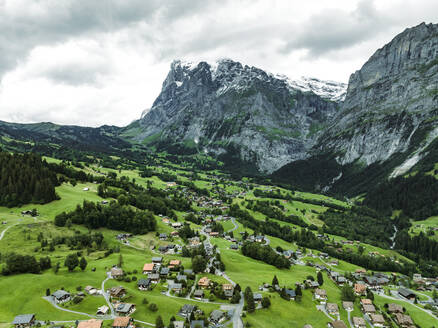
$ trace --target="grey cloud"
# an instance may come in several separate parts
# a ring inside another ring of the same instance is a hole
[[[393,22],[390,17],[386,17],[375,9],[373,1],[364,0],[360,2],[355,10],[350,13],[337,9],[328,10],[310,17],[307,22],[290,30],[289,40],[281,51],[286,53],[302,49],[307,49],[309,57],[317,57],[329,52],[350,47],[374,37],[378,32],[384,32],[384,26],[390,26]]]
[[[190,5],[183,1],[137,0],[130,1],[120,0],[101,0],[97,1],[81,0],[69,0],[67,1],[45,1],[37,2],[33,5],[39,7],[36,14],[27,15],[25,9],[23,12],[17,11],[12,14],[7,11],[7,5],[6,1],[0,2],[0,54],[0,78],[6,71],[14,68],[20,61],[24,60],[31,50],[37,45],[48,45],[83,36],[91,37],[103,33],[110,33],[140,22],[153,23],[158,20],[162,23],[176,21],[184,16],[191,15],[218,1],[208,1],[196,0],[190,1]]]

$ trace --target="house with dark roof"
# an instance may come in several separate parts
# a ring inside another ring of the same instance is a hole
[[[408,289],[402,287],[398,289],[398,294],[403,297],[412,301],[415,300],[416,296],[417,295]]]
[[[210,321],[216,324],[220,323],[221,322],[225,319],[225,313],[219,310],[213,310],[209,317]]]
[[[126,289],[124,287],[120,286],[116,286],[109,289],[109,293],[112,298],[121,298],[125,297],[126,293]]]
[[[191,313],[195,311],[197,307],[195,305],[189,304],[184,304],[181,308],[178,314],[183,317],[188,318],[190,317]]]
[[[195,290],[193,294],[193,298],[201,300],[203,299],[205,295],[204,290],[200,289],[196,289],[198,290]]]
[[[152,262],[156,264],[160,264],[162,263],[162,259],[164,258],[160,257],[152,257]]]
[[[199,320],[192,320],[190,324],[190,328],[203,328],[205,327],[204,322],[205,321]]]
[[[35,314],[24,314],[20,315],[17,315],[14,319],[12,323],[16,328],[19,328],[30,327],[34,325],[35,325]]]
[[[289,298],[289,300],[295,300],[296,296],[295,290],[291,289],[285,289],[285,292],[286,294]]]
[[[150,279],[139,279],[137,282],[138,289],[141,290],[148,290],[150,287],[151,283]]]
[[[170,268],[162,267],[160,271],[160,276],[164,278],[164,277],[168,277],[166,276],[168,275],[170,270],[168,269]]]
[[[133,313],[136,309],[135,305],[130,303],[120,303],[115,309],[116,314],[120,316],[127,316]]]
[[[68,301],[72,298],[71,297],[70,293],[69,293],[64,290],[58,290],[52,294],[52,296],[55,302],[58,303],[63,303]]]

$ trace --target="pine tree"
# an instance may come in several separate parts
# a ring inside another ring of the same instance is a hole
[[[82,271],[84,271],[87,266],[87,262],[85,258],[83,257],[82,257],[79,263],[79,265]]]
[[[274,286],[274,287],[279,285],[279,283],[278,279],[276,275],[274,275],[272,282],[272,286]]]
[[[317,281],[320,286],[322,286],[324,282],[322,273],[320,270],[317,274]]]
[[[161,316],[160,315],[156,318],[155,327],[158,328],[162,328],[166,327],[164,325],[164,323]]]

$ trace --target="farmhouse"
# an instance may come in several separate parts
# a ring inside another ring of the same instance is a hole
[[[126,294],[126,290],[125,288],[121,286],[116,286],[118,287],[113,287],[109,289],[109,293],[111,297],[116,298],[123,298]]]
[[[205,295],[203,290],[202,289],[198,289],[194,291],[193,296],[195,299],[199,299],[199,300],[203,299]]]
[[[112,327],[115,328],[135,328],[135,326],[133,322],[133,319],[129,317],[116,317],[113,322]]]
[[[95,319],[89,319],[91,320],[82,321],[78,324],[77,328],[101,328],[104,321]]]
[[[216,324],[220,323],[221,322],[225,319],[225,313],[219,310],[213,310],[211,314],[210,315],[210,321]]]
[[[414,327],[414,324],[410,316],[409,315],[405,315],[400,313],[396,313],[395,315],[395,319],[398,325],[399,325],[404,328],[410,327]]]
[[[110,275],[111,273],[111,277],[115,279],[123,277],[124,273],[122,269],[117,267],[113,267],[111,270]]]
[[[334,303],[327,303],[326,306],[326,311],[330,314],[338,315],[339,313],[339,309],[338,304]]]
[[[190,318],[191,313],[195,311],[197,306],[189,304],[184,304],[181,308],[179,312],[179,315],[183,317]]]
[[[136,309],[135,305],[130,303],[120,303],[115,309],[116,314],[120,316],[125,316],[129,315],[135,311]]]
[[[314,293],[315,299],[324,301],[327,300],[327,294],[325,289],[321,289],[317,288]]]
[[[385,320],[383,316],[384,315],[378,314],[371,314],[370,317],[372,324],[373,322],[374,327],[383,327],[385,324]]]
[[[412,301],[415,300],[416,296],[416,294],[405,288],[401,287],[400,289],[399,287],[398,294],[401,296]]]
[[[366,325],[365,319],[362,317],[353,317],[353,324],[354,328],[364,328],[368,327]]]
[[[72,298],[71,297],[70,293],[67,292],[63,290],[58,290],[52,294],[52,296],[55,302],[58,303],[63,303],[68,301]]]
[[[150,287],[151,282],[150,279],[139,279],[137,283],[138,289],[141,290],[148,290]]]
[[[209,287],[210,285],[210,279],[209,279],[206,277],[202,277],[198,282],[198,286],[204,289]]]
[[[34,325],[35,325],[35,315],[33,314],[23,314],[15,317],[12,323],[15,327],[15,328],[19,328],[30,327]]]
[[[353,302],[343,301],[343,308],[348,311],[352,311],[354,309],[354,305]]]
[[[393,303],[389,303],[391,304],[388,304],[388,312],[392,314],[395,313],[403,313],[403,307],[401,305]]]
[[[346,324],[341,320],[336,320],[328,323],[328,327],[333,328],[347,328]]]
[[[145,264],[144,265],[143,270],[143,274],[146,274],[151,273],[155,271],[155,264],[153,263],[147,263]]]

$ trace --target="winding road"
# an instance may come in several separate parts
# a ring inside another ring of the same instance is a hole
[[[9,226],[3,230],[0,234],[0,240],[2,240],[4,236],[7,231],[8,230],[12,227],[17,225],[20,223],[16,223],[14,224]]]

